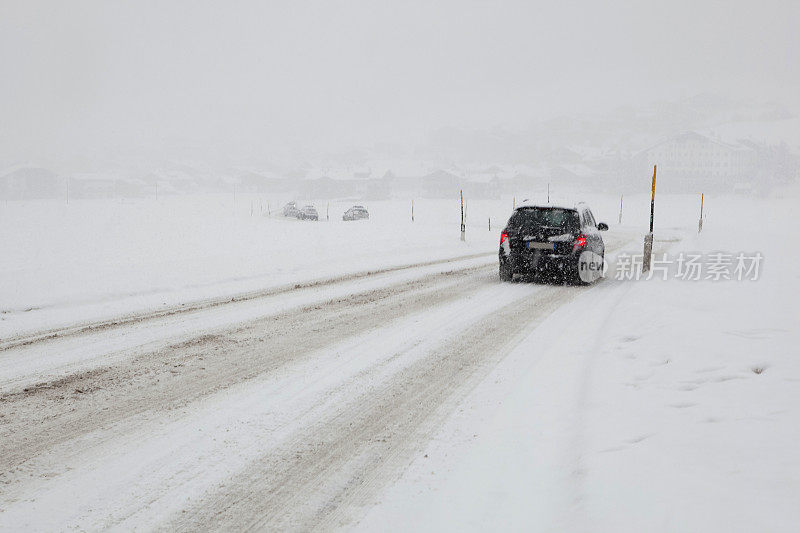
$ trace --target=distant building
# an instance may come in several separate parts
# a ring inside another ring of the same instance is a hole
[[[582,163],[567,163],[553,166],[550,171],[554,185],[572,187],[588,186],[595,175],[594,170]]]
[[[660,190],[672,192],[732,191],[734,186],[744,183],[752,183],[757,176],[758,152],[751,146],[738,143],[728,143],[712,139],[694,132],[690,132],[673,137],[640,152],[633,157],[627,185],[631,186],[640,182],[645,183],[645,191],[654,164],[658,167],[658,186]]]
[[[102,174],[90,174],[73,174],[68,177],[70,192],[70,196],[77,198],[114,198],[117,194],[117,178]]]
[[[66,186],[64,181],[51,171],[43,168],[28,166],[21,166],[8,171],[0,177],[0,198],[11,200],[45,199],[54,198],[64,198]]]
[[[465,181],[463,178],[449,171],[440,169],[422,177],[423,196],[429,198],[457,198]]]
[[[283,193],[290,192],[294,187],[294,183],[290,180],[270,171],[246,169],[241,172],[237,177],[243,191],[254,193],[262,193],[266,192],[275,193]]]

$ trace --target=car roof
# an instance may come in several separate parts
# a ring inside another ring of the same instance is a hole
[[[566,202],[554,203],[541,203],[531,202],[527,200],[524,200],[520,205],[516,207],[516,210],[530,208],[553,208],[569,210],[576,210],[580,208],[588,208],[585,202],[577,202],[570,205]]]

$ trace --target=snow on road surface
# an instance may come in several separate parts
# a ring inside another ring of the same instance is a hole
[[[172,340],[154,345],[137,338],[141,324],[125,324],[9,348],[2,357],[16,372],[4,384],[0,404],[0,448],[3,502],[0,527],[46,528],[171,527],[184,528],[305,527],[351,523],[376,491],[393,478],[452,407],[501,358],[518,333],[536,324],[555,308],[581,295],[580,287],[499,283],[495,258],[489,257],[398,271],[354,281],[341,281],[314,293],[305,288],[269,297],[155,319],[168,321],[160,335]],[[58,346],[80,354],[78,340],[88,338],[87,351],[97,353],[64,364]],[[34,366],[13,367],[13,360],[26,360],[38,350],[43,354]],[[103,350],[113,352],[130,337],[125,355],[102,359]],[[48,364],[59,373],[57,379],[40,381]],[[609,239],[609,248],[619,247],[628,236]],[[219,317],[229,311],[226,324]]]
[[[424,265],[372,275],[350,275],[338,266],[329,282],[257,291],[242,301],[209,300],[225,295],[218,286],[186,310],[145,307],[130,320],[69,329],[54,337],[20,337],[0,348],[0,530],[258,529],[469,530],[502,529],[599,531],[684,530],[790,530],[800,517],[793,503],[800,481],[794,444],[798,436],[797,306],[789,289],[798,287],[797,250],[784,250],[781,232],[791,204],[772,200],[756,229],[743,198],[711,203],[705,231],[698,238],[686,223],[685,199],[666,198],[665,226],[656,232],[656,251],[759,250],[766,256],[761,279],[753,282],[619,281],[612,275],[620,253],[640,251],[642,234],[623,226],[606,233],[610,275],[590,288],[544,283],[499,283],[495,256],[496,235],[474,249],[428,257]],[[632,218],[646,221],[646,203]],[[66,324],[47,320],[48,328]]]
[[[130,356],[145,348],[156,349],[170,343],[195,339],[201,330],[206,336],[244,322],[278,313],[286,308],[303,306],[348,296],[353,293],[382,288],[389,282],[413,281],[427,276],[449,272],[454,269],[484,266],[495,261],[493,254],[473,254],[462,258],[457,258],[388,269],[384,271],[364,273],[241,295],[232,300],[228,297],[201,302],[192,306],[182,306],[90,324],[81,323],[76,326],[46,331],[40,334],[13,338],[0,342],[0,374],[0,391],[89,370]],[[41,340],[51,340],[46,343],[36,342]]]

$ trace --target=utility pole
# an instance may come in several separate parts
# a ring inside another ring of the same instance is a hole
[[[650,218],[649,233],[645,236],[642,268],[642,272],[650,271],[653,240],[654,207],[654,199],[656,183],[656,165],[654,165],[654,170],[651,189],[651,203]]]
[[[622,223],[623,203],[623,195],[621,195],[620,198],[620,203],[619,218],[618,223],[620,224]]]
[[[412,198],[411,203],[411,218],[412,224],[414,221],[414,201]]]
[[[549,205],[550,201],[550,185],[548,181],[547,188],[547,202]]]
[[[464,211],[463,190],[460,191],[461,207],[461,241],[465,241],[465,232]]]

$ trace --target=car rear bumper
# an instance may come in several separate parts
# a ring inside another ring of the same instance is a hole
[[[575,268],[577,264],[577,255],[573,253],[567,254],[561,254],[547,253],[539,251],[534,251],[522,254],[516,253],[512,253],[506,256],[501,249],[500,256],[500,261],[506,263],[510,268],[513,273],[559,272],[564,272],[569,271]]]

